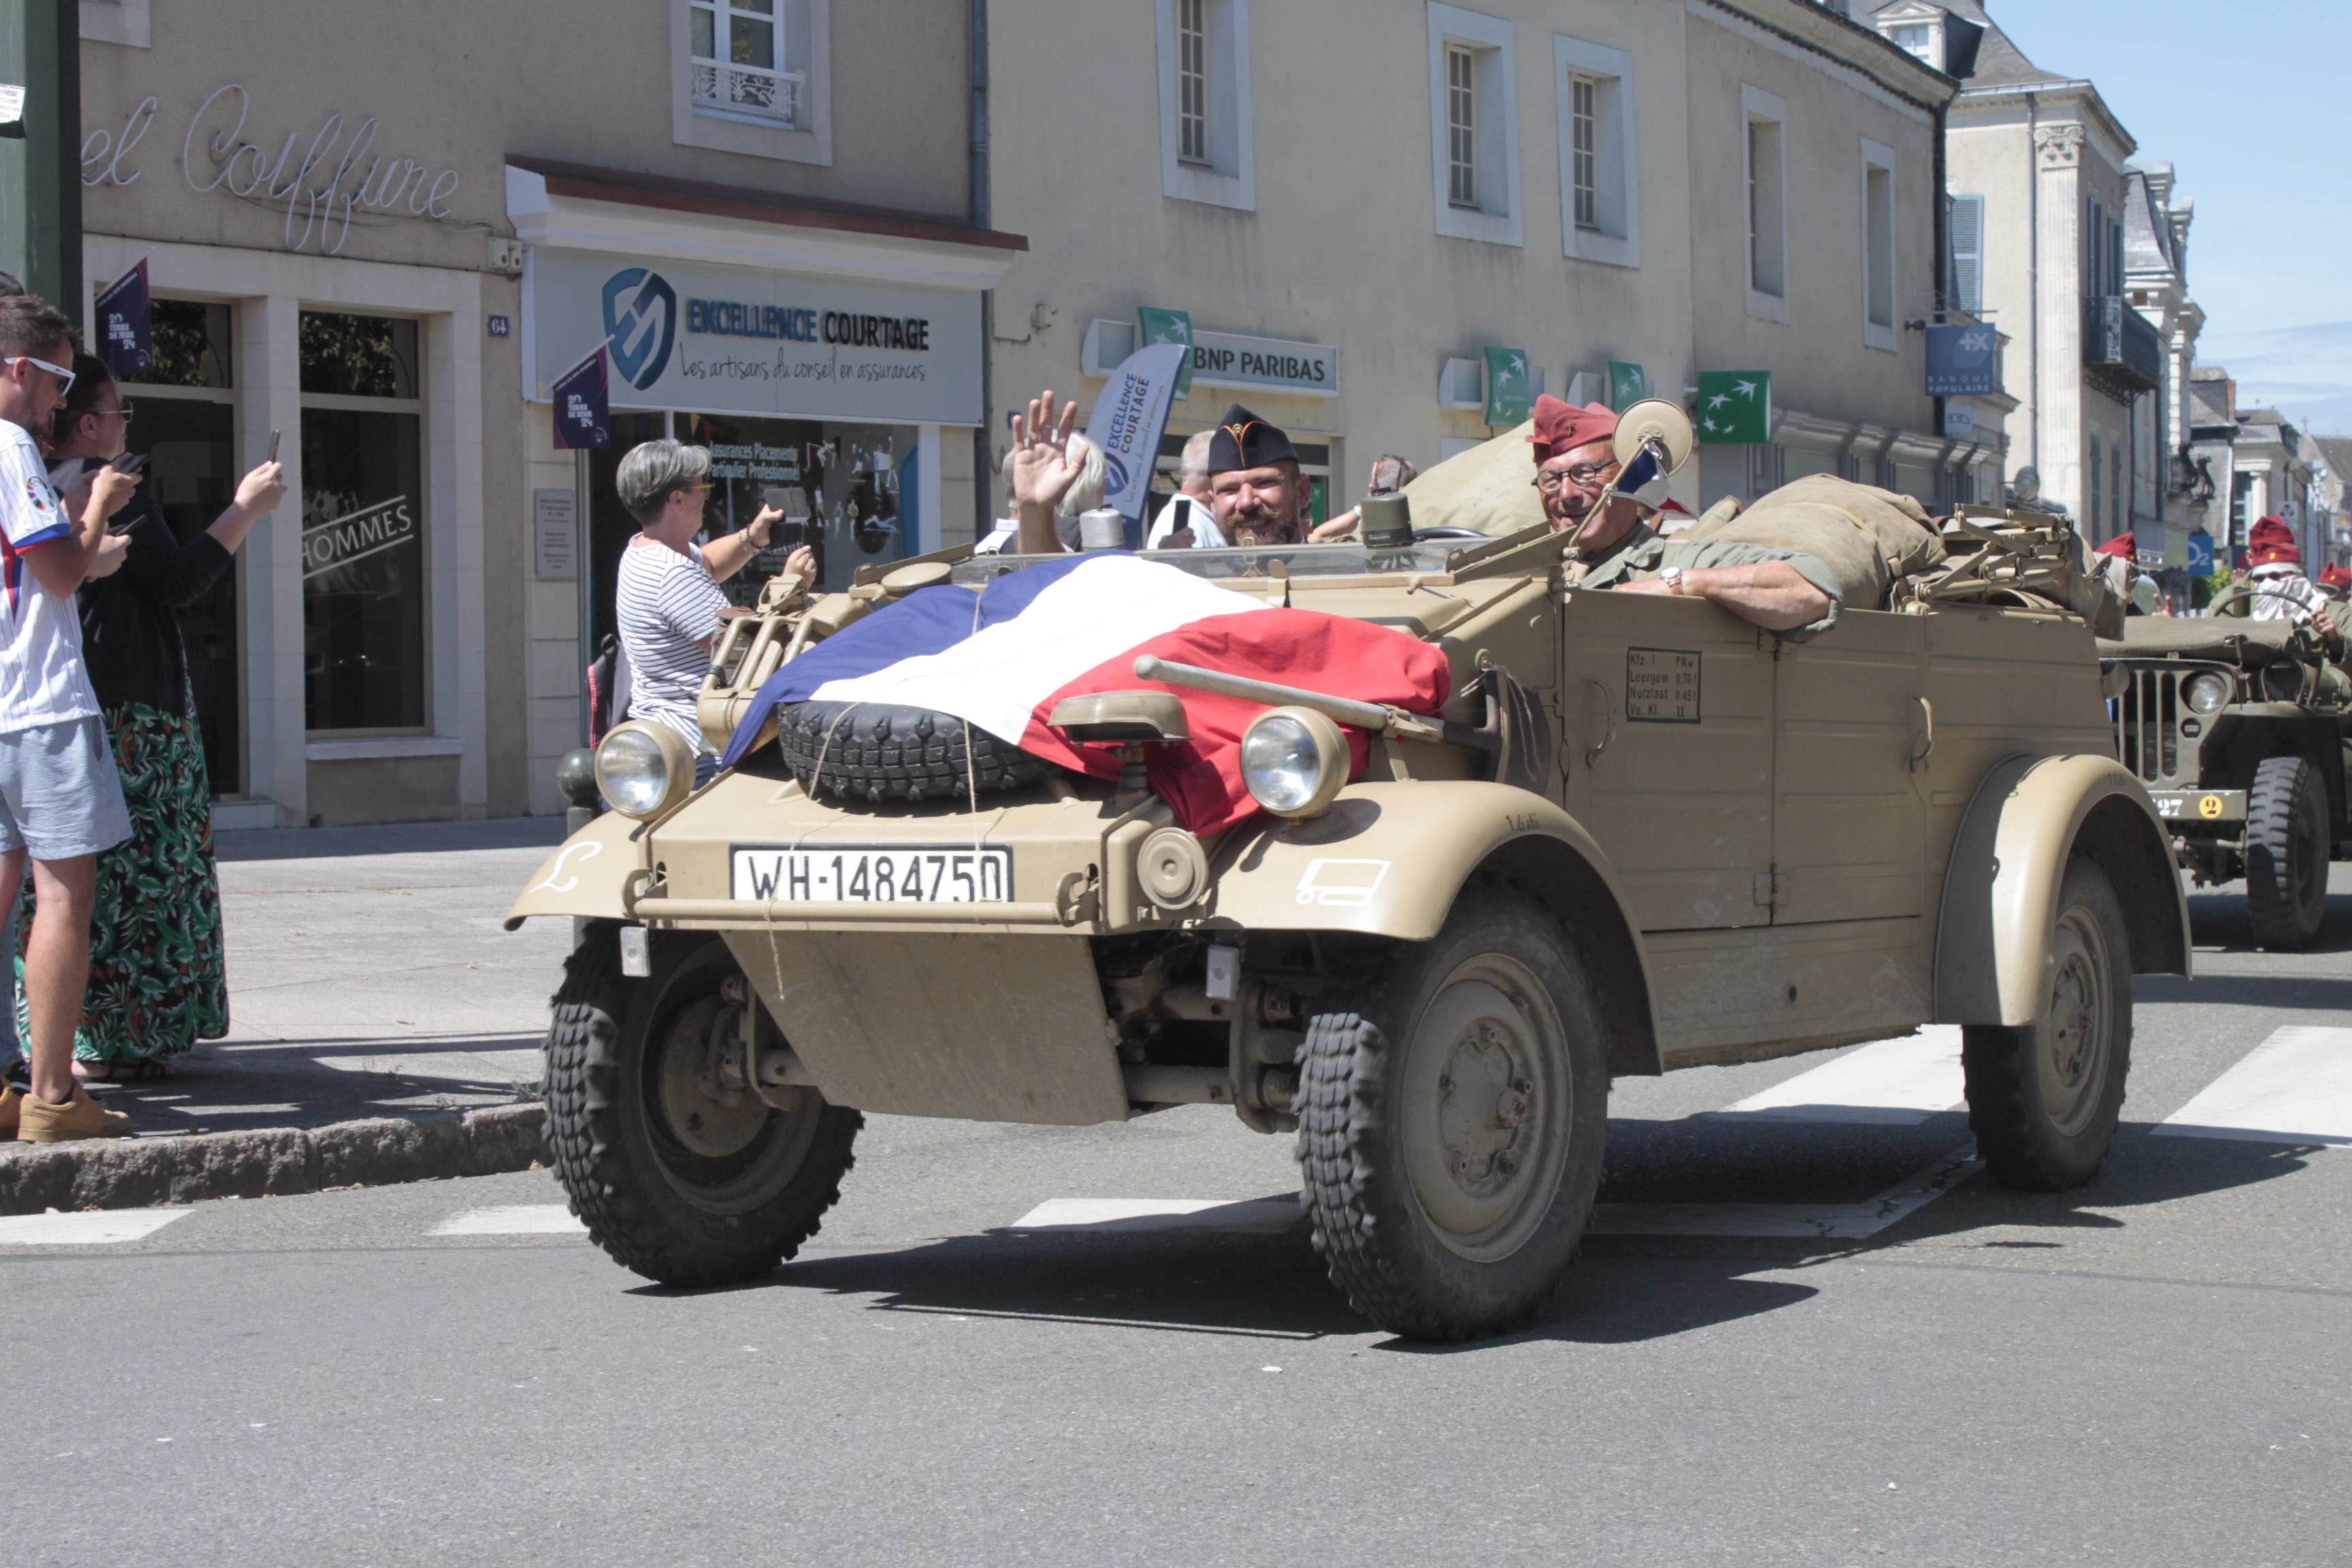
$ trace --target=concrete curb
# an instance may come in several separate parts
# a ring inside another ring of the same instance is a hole
[[[0,1156],[0,1215],[188,1204],[211,1199],[295,1194],[335,1188],[524,1171],[547,1158],[544,1107],[520,1103],[429,1120],[369,1119],[306,1129],[275,1129],[52,1145],[14,1145]]]

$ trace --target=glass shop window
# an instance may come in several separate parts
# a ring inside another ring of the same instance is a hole
[[[301,457],[306,723],[311,733],[374,734],[423,731],[427,726],[427,570],[417,322],[403,319],[307,311],[300,317]]]

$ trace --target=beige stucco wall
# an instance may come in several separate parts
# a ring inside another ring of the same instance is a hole
[[[1621,359],[1643,363],[1656,392],[1677,398],[1701,368],[1771,369],[1780,406],[1925,432],[1932,421],[1919,333],[1901,333],[1894,353],[1863,343],[1861,137],[1896,152],[1898,319],[1918,315],[1933,283],[1933,117],[1817,54],[1737,25],[1706,6],[1599,0],[1485,0],[1467,8],[1512,23],[1517,131],[1519,245],[1444,237],[1435,231],[1426,5],[1414,0],[1255,5],[1250,12],[1256,210],[1237,211],[1162,194],[1158,45],[1149,3],[1108,7],[1083,0],[997,0],[992,20],[994,223],[1033,241],[997,291],[991,445],[1003,452],[1004,416],[1044,384],[1091,402],[1103,382],[1079,376],[1082,338],[1092,318],[1132,321],[1139,305],[1189,310],[1195,329],[1318,342],[1339,348],[1342,395],[1327,400],[1202,386],[1171,416],[1171,432],[1201,427],[1233,396],[1305,437],[1344,439],[1335,495],[1353,496],[1372,457],[1393,450],[1427,465],[1446,437],[1486,437],[1480,415],[1440,408],[1440,363],[1492,345],[1524,348],[1559,395],[1573,373]],[[1638,267],[1564,257],[1555,34],[1632,54],[1640,206]],[[1790,103],[1790,272],[1799,281],[1789,327],[1747,319],[1739,82],[1747,79]],[[1686,503],[1701,499],[1696,464],[1676,483]],[[1042,302],[1052,324],[1033,331],[1032,310]],[[1890,70],[1918,76],[1889,47]]]
[[[961,0],[805,0],[825,15],[830,80],[830,164],[680,145],[674,138],[674,12],[683,0],[526,0],[494,7],[422,0],[390,12],[348,0],[174,0],[151,7],[149,47],[87,39],[82,46],[84,127],[97,152],[83,212],[94,284],[146,253],[157,293],[236,300],[243,337],[271,347],[240,364],[240,461],[256,461],[268,428],[288,429],[282,453],[300,483],[290,326],[304,305],[425,316],[427,341],[464,351],[429,354],[424,399],[449,452],[463,445],[467,480],[431,517],[432,731],[467,743],[462,762],[437,754],[306,760],[302,732],[299,512],[291,507],[257,531],[241,566],[250,784],[285,822],[383,817],[390,788],[419,816],[558,810],[548,760],[572,743],[579,678],[572,584],[530,578],[531,489],[571,483],[572,460],[551,450],[546,406],[522,404],[522,297],[518,280],[489,269],[489,241],[514,234],[506,212],[505,159],[520,155],[922,212],[961,222],[969,205],[967,7]],[[315,146],[324,156],[305,184],[321,185],[371,115],[379,122],[354,179],[378,156],[420,164],[419,190],[445,182],[438,216],[362,217],[342,237],[285,206],[193,186],[214,179],[205,133],[236,124],[239,93],[243,87],[243,138],[276,153],[293,134],[289,178]],[[946,442],[945,511],[968,532],[969,442]],[[137,106],[152,97],[152,120],[121,147]],[[488,339],[483,318],[505,316],[512,335]],[[416,284],[386,291],[384,277]]]

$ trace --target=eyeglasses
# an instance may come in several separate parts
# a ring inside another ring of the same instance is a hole
[[[14,364],[19,363],[31,363],[40,369],[60,378],[62,384],[58,395],[62,396],[68,393],[75,380],[73,372],[31,355],[16,355],[0,359],[0,364]]]
[[[133,417],[135,406],[131,401],[122,400],[116,409],[96,411],[99,415],[103,416],[110,414],[119,416],[126,428],[131,423]]]
[[[1579,464],[1563,470],[1539,470],[1529,482],[1545,494],[1556,492],[1565,481],[1580,489],[1589,487],[1621,466],[1612,461],[1607,464]]]

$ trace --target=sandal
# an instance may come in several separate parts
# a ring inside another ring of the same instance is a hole
[[[84,1082],[112,1082],[131,1083],[147,1082],[173,1076],[173,1070],[168,1061],[161,1058],[144,1058],[109,1061],[91,1062],[78,1060],[72,1065],[76,1077]]]

